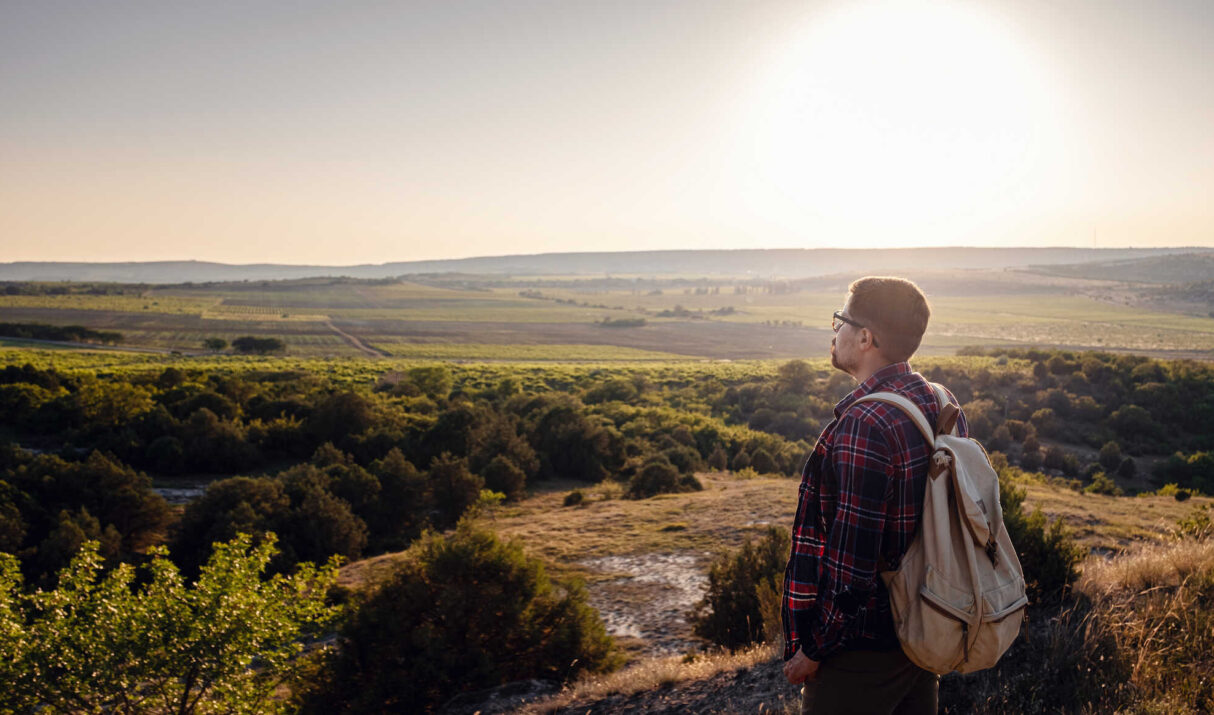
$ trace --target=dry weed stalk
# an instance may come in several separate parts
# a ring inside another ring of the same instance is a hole
[[[1152,545],[1104,562],[1089,563],[1076,589],[1091,602],[1085,618],[1085,643],[1111,642],[1129,672],[1129,682],[1135,693],[1135,705],[1149,709],[1179,702],[1186,703],[1181,711],[1205,711],[1214,706],[1214,615],[1211,602],[1214,591],[1214,540],[1182,540]]]

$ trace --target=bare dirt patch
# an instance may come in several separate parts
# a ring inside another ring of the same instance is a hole
[[[618,637],[644,640],[644,651],[649,655],[668,655],[686,652],[706,644],[694,636],[686,614],[701,599],[707,585],[706,570],[710,555],[706,553],[679,553],[600,557],[583,561],[582,565],[594,571],[612,575],[611,579],[597,582],[591,592],[590,603],[600,612],[610,635]]]

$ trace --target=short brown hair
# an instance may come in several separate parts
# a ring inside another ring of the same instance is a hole
[[[885,357],[899,362],[908,360],[919,347],[930,316],[930,308],[924,294],[914,282],[903,278],[884,276],[869,276],[858,279],[849,285],[850,296],[849,311],[855,319],[869,327],[877,337],[880,351]]]

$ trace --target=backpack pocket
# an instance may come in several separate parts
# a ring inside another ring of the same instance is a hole
[[[1023,614],[1028,602],[1023,579],[1017,579],[1009,583],[983,592],[983,617],[977,635],[970,649],[970,658],[958,668],[963,673],[994,666],[1015,639],[1021,627]]]
[[[983,622],[1001,621],[1013,612],[1026,606],[1028,601],[1025,585],[1023,579],[1017,579],[1004,585],[983,592]]]
[[[973,593],[950,584],[942,574],[928,565],[924,582],[916,595],[922,606],[905,610],[905,620],[899,624],[899,637],[909,658],[922,668],[941,674],[952,672],[966,659],[966,642],[969,632],[968,623],[975,618],[975,604]]]

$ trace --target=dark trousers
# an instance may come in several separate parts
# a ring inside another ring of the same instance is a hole
[[[913,664],[899,648],[889,651],[845,651],[830,657],[821,663],[815,681],[806,683],[802,691],[801,715],[832,715],[844,713],[860,715],[936,715],[939,677]]]

